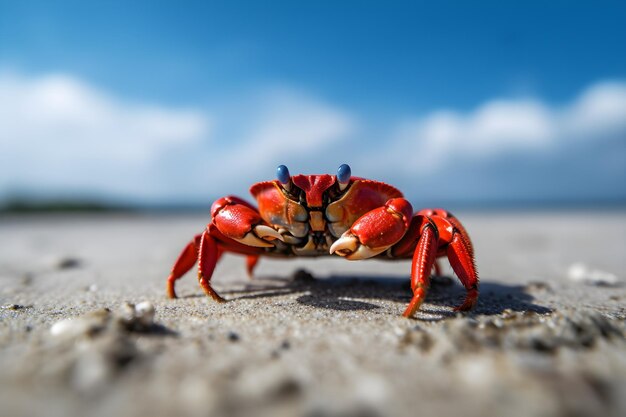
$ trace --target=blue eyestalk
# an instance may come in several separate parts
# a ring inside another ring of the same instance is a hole
[[[347,185],[350,181],[351,175],[351,169],[348,164],[343,164],[338,168],[337,175],[337,179],[339,183],[343,185]]]
[[[285,185],[289,184],[290,180],[290,174],[288,168],[284,165],[279,165],[276,172],[277,178],[280,183],[284,185]]]

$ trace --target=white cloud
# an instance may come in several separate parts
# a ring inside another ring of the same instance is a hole
[[[562,135],[572,135],[576,137],[583,137],[592,138],[609,133],[626,130],[626,83],[612,82],[603,82],[595,85],[586,90],[573,105],[566,108],[560,121],[563,126]]]
[[[355,127],[352,119],[342,111],[304,95],[285,90],[272,92],[264,101],[265,109],[261,123],[250,133],[248,142],[263,145],[259,152],[266,152],[288,154],[294,152],[309,152],[321,149],[336,141],[345,140]]]
[[[415,167],[421,170],[430,170],[445,163],[452,154],[461,154],[473,158],[492,155],[507,149],[541,148],[552,134],[550,115],[540,103],[533,101],[491,101],[467,116],[453,111],[438,111],[418,120],[405,122],[398,129],[395,149],[403,147],[408,143],[420,156],[421,164]]]
[[[318,165],[335,146],[346,142],[356,129],[354,118],[345,111],[302,93],[291,90],[280,88],[262,94],[254,100],[253,110],[242,114],[242,123],[249,121],[240,134],[238,145],[219,152],[220,158],[214,165],[215,170],[234,169],[249,176],[245,183],[245,188],[255,181],[272,178],[277,165],[283,163],[301,168],[309,161],[316,161]]]
[[[567,142],[579,139],[594,140],[616,132],[626,132],[626,83],[600,83],[592,86],[580,95],[573,103],[563,106],[549,106],[538,100],[524,99],[492,100],[467,113],[450,110],[435,111],[425,116],[400,122],[394,130],[386,159],[391,160],[400,154],[410,155],[406,165],[408,171],[421,172],[434,172],[459,159],[481,162],[514,152],[521,153],[540,154],[567,147]]]
[[[42,163],[47,158],[54,157],[59,162],[72,164],[83,159],[104,160],[114,163],[143,163],[153,158],[165,146],[198,141],[210,135],[211,121],[206,115],[194,110],[174,109],[140,103],[132,103],[109,95],[75,78],[60,74],[34,78],[27,78],[14,73],[0,73],[0,144],[4,152],[20,154],[22,158],[30,156],[34,162]],[[21,163],[31,162],[23,159]]]
[[[429,199],[495,198],[504,196],[577,195],[611,196],[626,179],[626,83],[610,82],[594,84],[569,104],[554,106],[537,99],[492,99],[468,112],[445,109],[386,125],[375,119],[358,119],[350,112],[300,91],[286,88],[271,88],[262,93],[239,97],[233,106],[222,103],[210,112],[200,108],[180,108],[126,100],[66,74],[32,77],[0,71],[0,199],[13,191],[28,190],[37,193],[87,193],[140,201],[196,201],[225,194],[246,194],[247,187],[256,181],[272,179],[276,165],[286,163],[294,173],[333,172],[341,162],[351,163],[355,175],[385,180],[403,189],[408,196]],[[375,141],[374,132],[384,139]]]
[[[323,154],[329,147],[347,138],[354,128],[354,121],[347,113],[304,94],[286,89],[273,89],[252,99],[253,106],[240,105],[220,120],[205,110],[174,108],[146,103],[131,102],[103,91],[69,75],[51,75],[40,77],[28,77],[15,73],[0,72],[0,196],[14,190],[25,189],[35,192],[53,191],[117,195],[123,198],[154,199],[180,198],[189,199],[224,193],[244,191],[253,181],[272,178],[278,160],[287,163]]]

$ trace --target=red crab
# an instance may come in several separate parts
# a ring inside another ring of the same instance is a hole
[[[371,258],[400,259],[412,258],[411,281],[413,297],[403,314],[406,318],[413,316],[424,300],[429,286],[431,269],[439,270],[435,258],[446,256],[467,292],[464,302],[454,310],[470,310],[476,303],[478,296],[478,278],[475,266],[473,249],[469,236],[459,220],[443,209],[426,209],[414,213],[411,205],[396,188],[384,183],[351,176],[350,167],[345,164],[340,166],[336,175],[290,175],[286,166],[280,165],[277,169],[277,180],[256,183],[249,190],[258,202],[259,209],[240,198],[229,196],[218,199],[211,207],[212,220],[201,234],[196,235],[180,254],[167,280],[167,293],[170,298],[176,298],[174,283],[198,262],[198,277],[200,285],[207,295],[220,302],[226,301],[211,287],[210,280],[220,256],[227,251],[247,256],[247,270],[251,275],[261,255],[274,257],[338,255],[350,260]]]

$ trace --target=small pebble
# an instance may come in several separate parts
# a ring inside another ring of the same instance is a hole
[[[544,282],[540,281],[531,281],[533,282],[529,282],[526,286],[526,289],[530,291],[542,291],[546,290],[547,291],[551,290],[551,289],[550,285]]]
[[[10,304],[2,306],[2,309],[7,310],[19,310],[27,308],[28,307],[23,305],[17,304]]]
[[[135,318],[136,313],[135,310],[135,305],[131,303],[127,302],[123,303],[120,309],[120,314],[119,318],[125,323],[128,324],[132,324]]]
[[[129,302],[123,304],[121,310],[121,315],[119,316],[119,320],[123,326],[132,331],[144,331],[149,330],[154,324],[155,309],[152,303],[148,301],[144,301],[137,304],[127,303]]]
[[[99,332],[105,328],[110,312],[105,313],[107,314],[97,315],[92,315],[58,321],[50,327],[50,334],[55,337],[71,338],[75,338],[83,336],[90,336]]]
[[[240,340],[240,337],[236,332],[230,331],[227,336],[228,340],[232,342],[236,342]]]
[[[79,259],[71,257],[65,257],[60,259],[56,262],[55,268],[62,270],[65,269],[70,269],[79,267],[81,263]]]
[[[277,349],[272,350],[270,354],[270,355],[272,359],[276,359],[280,356],[281,352],[282,351],[289,350],[291,346],[289,341],[288,340],[284,340]]]
[[[591,285],[606,286],[614,286],[620,284],[620,280],[615,274],[608,272],[587,267],[584,263],[575,263],[569,267],[567,274],[568,278],[573,281],[580,282]]]
[[[150,326],[154,323],[155,309],[152,303],[148,301],[144,301],[135,305],[135,313],[138,320],[145,326]]]

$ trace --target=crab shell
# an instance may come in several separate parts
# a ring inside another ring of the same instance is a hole
[[[328,248],[364,214],[385,204],[388,200],[404,196],[398,189],[385,183],[352,176],[348,185],[340,185],[335,175],[321,174],[323,175],[296,175],[291,177],[291,183],[283,185],[278,180],[255,183],[250,189],[251,194],[256,198],[260,215],[265,222],[275,227],[284,238],[284,245],[277,241],[276,252],[287,254],[292,252],[298,255],[329,255]]]

